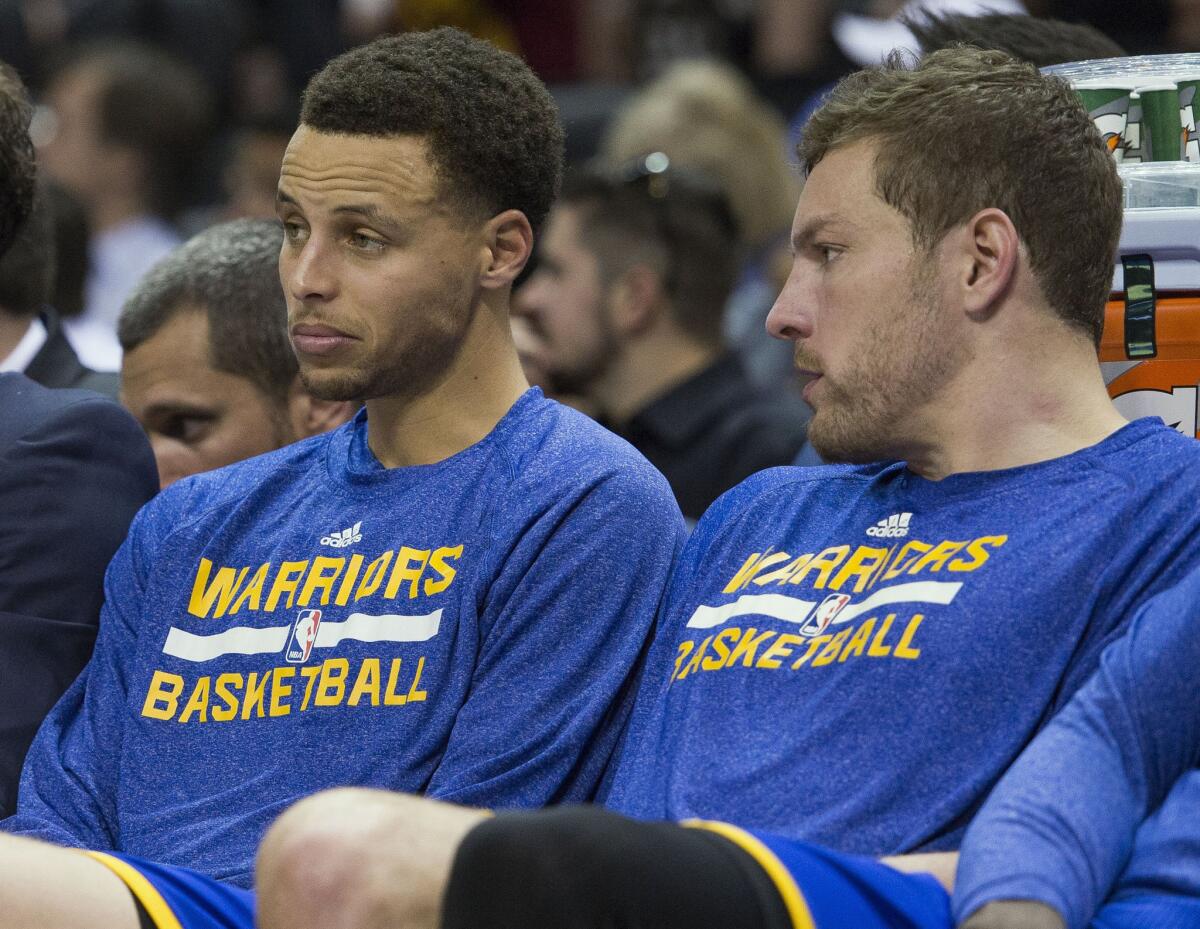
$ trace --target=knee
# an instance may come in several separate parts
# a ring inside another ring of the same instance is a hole
[[[260,926],[264,929],[322,929],[406,926],[415,929],[435,928],[449,866],[460,839],[486,815],[478,811],[385,791],[347,788],[320,793],[293,806],[271,827],[260,848],[256,869]]]
[[[292,806],[271,826],[260,847],[256,864],[258,922],[266,929],[285,926],[300,929],[349,925],[350,910],[361,898],[364,858],[368,853],[364,834],[351,812],[361,803],[363,791],[346,789],[329,791],[308,798]]]

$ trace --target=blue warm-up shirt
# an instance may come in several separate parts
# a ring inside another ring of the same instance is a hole
[[[1039,736],[1004,777],[967,832],[961,852],[955,895],[955,911],[961,919],[993,899],[1035,899],[1059,910],[1069,929],[1082,929],[1111,894],[1095,925],[1104,929],[1200,926],[1200,713],[1200,571],[1193,572],[1183,583],[1149,601],[1136,615],[1127,634],[1105,650],[1099,671]],[[1166,801],[1147,821],[1146,816],[1166,797]]]
[[[612,749],[612,711],[651,625],[684,529],[667,482],[630,447],[581,415],[530,390],[483,440],[439,464],[385,470],[368,449],[366,413],[336,432],[172,486],[142,510],[108,571],[99,639],[91,664],[46,720],[26,760],[17,814],[2,827],[54,841],[190,867],[223,880],[248,886],[255,848],[267,826],[290,802],[336,784],[391,788],[481,807],[533,806],[588,797]]]
[[[702,519],[679,560],[619,756],[601,795],[607,806],[641,818],[718,820],[867,856],[957,848],[966,822],[1022,748],[1095,669],[1103,647],[1120,634],[1139,603],[1179,581],[1200,556],[1200,444],[1149,418],[1129,424],[1096,445],[1060,458],[1006,470],[957,474],[932,483],[900,464],[774,469],[753,477],[721,498]]]

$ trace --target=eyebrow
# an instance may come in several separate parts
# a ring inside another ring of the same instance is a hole
[[[372,222],[395,229],[401,225],[396,219],[382,212],[376,204],[346,204],[334,208],[331,212],[336,215],[347,214],[361,216]],[[284,204],[300,208],[300,204],[292,197],[281,190],[276,190],[276,205]]]
[[[143,412],[143,416],[147,418],[168,415],[187,415],[201,417],[213,417],[217,415],[217,411],[210,407],[203,407],[184,401],[157,401],[146,408]]]
[[[855,229],[855,224],[838,216],[831,214],[819,216],[808,222],[791,237],[792,251],[799,252],[810,246],[821,233],[831,228],[845,227],[848,231]]]

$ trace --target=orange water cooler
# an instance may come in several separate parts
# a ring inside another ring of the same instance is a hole
[[[1113,295],[1107,305],[1100,357],[1110,395],[1126,419],[1155,415],[1182,433],[1200,438],[1200,208],[1126,209]]]

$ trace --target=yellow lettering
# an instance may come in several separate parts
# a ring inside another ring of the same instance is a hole
[[[678,646],[678,653],[675,661],[673,674],[670,679],[671,683],[677,678],[680,672],[681,664],[688,655],[694,649],[694,642],[691,640],[685,640]]]
[[[207,618],[215,601],[217,608],[215,617],[219,618],[226,612],[231,600],[244,579],[248,568],[243,568],[239,574],[233,567],[222,567],[217,570],[216,577],[209,583],[213,562],[201,557],[188,606],[188,612],[200,618]]]
[[[920,649],[911,647],[912,639],[924,618],[923,614],[917,614],[909,621],[900,641],[895,648],[894,655],[897,658],[912,660],[918,658],[920,654]]]
[[[972,556],[972,560],[958,559],[949,563],[948,567],[949,571],[964,572],[974,571],[985,564],[990,557],[989,548],[998,548],[1007,542],[1008,538],[1005,534],[998,536],[985,536],[974,540],[967,545],[966,552]]]
[[[792,664],[791,669],[797,670],[809,661],[817,650],[832,639],[832,635],[824,634],[812,638],[809,644],[809,648]]]
[[[393,550],[388,550],[371,562],[368,566],[365,574],[354,596],[355,601],[373,595],[382,582],[392,558],[395,554]]]
[[[730,627],[723,630],[713,638],[712,648],[718,655],[705,657],[700,665],[704,671],[712,671],[719,670],[729,658],[730,651],[726,643],[726,639],[731,645],[741,634],[741,629],[734,627]]]
[[[184,679],[178,675],[156,669],[148,688],[141,715],[147,717],[167,721],[173,718],[178,708],[179,699],[184,687]]]
[[[295,667],[289,665],[273,668],[271,676],[271,695],[269,716],[274,717],[282,717],[290,714],[291,710],[290,702],[285,704],[284,700],[291,695],[293,689],[291,685],[283,682],[295,677]]]
[[[286,561],[281,563],[265,606],[265,611],[269,612],[274,611],[282,595],[286,592],[288,596],[286,607],[291,608],[294,604],[294,600],[300,580],[310,562],[305,561]]]
[[[413,549],[407,546],[402,546],[396,556],[395,563],[384,594],[385,598],[391,599],[396,597],[401,583],[406,579],[410,582],[408,595],[409,599],[417,598],[419,591],[418,583],[428,563],[431,554],[430,550]]]
[[[345,695],[345,684],[349,671],[349,662],[347,658],[329,658],[323,663],[320,680],[314,702],[318,706],[337,706],[343,702]]]
[[[208,704],[210,693],[210,677],[202,676],[197,681],[184,709],[179,718],[179,723],[186,723],[193,714],[197,715],[201,723],[207,722],[208,714]]]
[[[812,665],[815,667],[828,665],[833,662],[842,646],[850,635],[852,631],[849,627],[835,635],[812,661]]]
[[[257,672],[250,672],[246,682],[246,690],[242,706],[241,719],[249,720],[252,707],[256,717],[261,718],[265,716],[264,701],[266,687],[269,680],[269,673],[264,673],[261,680]]]
[[[321,666],[317,665],[306,665],[301,667],[300,672],[302,677],[306,680],[305,693],[302,702],[301,711],[307,710],[309,705],[314,683],[321,671]]]
[[[457,560],[461,558],[463,551],[463,544],[452,547],[440,547],[433,552],[429,562],[429,567],[439,575],[439,579],[435,580],[431,578],[424,580],[424,592],[427,597],[441,592],[448,588],[456,575],[456,569],[446,563],[447,558]]]
[[[397,692],[396,687],[402,665],[402,659],[393,657],[390,668],[387,685],[384,696],[384,706],[394,706],[406,704],[406,696]]]
[[[823,589],[829,583],[831,574],[847,556],[850,550],[849,545],[841,545],[827,548],[809,561],[803,568],[798,571],[790,583],[800,583],[815,569],[818,573],[817,579],[813,584],[814,589]]]
[[[344,606],[348,603],[353,587],[365,558],[360,554],[353,554],[335,600],[336,605]]]
[[[845,662],[850,655],[861,656],[870,638],[875,622],[875,618],[869,618],[855,629],[853,635],[838,658],[839,663]]]
[[[787,552],[777,552],[772,554],[756,553],[751,555],[722,591],[724,593],[731,593],[746,586],[758,573],[791,557]]]
[[[871,577],[888,558],[888,549],[868,546],[858,546],[852,555],[831,582],[830,589],[839,590],[850,578],[857,578],[853,589],[855,593],[861,593],[866,587]]]
[[[237,695],[230,690],[231,687],[241,689],[243,682],[243,676],[239,673],[230,672],[219,675],[216,680],[214,689],[218,698],[223,701],[224,707],[216,706],[211,709],[213,721],[224,722],[232,720],[237,716],[239,705]]]
[[[902,574],[923,554],[931,550],[932,546],[912,538],[901,547],[892,561],[890,566],[883,575],[883,580],[890,580]],[[916,553],[909,559],[909,553]]]
[[[250,609],[256,611],[260,610],[260,603],[263,589],[271,564],[268,562],[261,565],[256,571],[247,585],[238,596],[229,612],[230,615],[238,613],[242,608],[248,604]]]
[[[779,636],[762,655],[756,663],[754,667],[772,669],[780,668],[781,663],[779,659],[789,657],[793,652],[792,646],[806,642],[804,637],[788,633],[784,633]]]
[[[947,540],[941,542],[932,550],[919,559],[909,570],[908,574],[916,574],[923,570],[928,569],[935,572],[941,570],[949,559],[956,555],[966,547],[967,543]]]
[[[333,587],[345,564],[345,558],[339,557],[318,556],[313,559],[311,568],[306,579],[298,600],[299,605],[306,606],[310,603],[313,594],[320,588],[321,593],[320,605],[327,605],[332,595]]]
[[[347,702],[351,706],[357,706],[364,695],[369,695],[371,706],[378,706],[380,702],[380,666],[378,658],[370,657],[363,660],[358,675]]]
[[[764,586],[769,583],[783,584],[790,581],[793,576],[804,568],[814,556],[810,553],[799,556],[782,568],[754,578],[754,583],[759,586]]]
[[[691,673],[699,668],[700,662],[706,651],[713,636],[708,636],[703,640],[698,648],[689,660],[678,677],[679,680],[683,680]]]
[[[755,659],[758,647],[764,642],[775,635],[775,631],[767,630],[755,637],[757,631],[755,627],[747,629],[726,662],[726,667],[732,667],[740,657],[742,661],[743,667],[750,667]]]
[[[426,691],[418,689],[424,664],[424,656],[419,656],[418,662],[413,682],[410,687],[407,696],[408,702],[422,702],[426,700],[427,695]]]
[[[895,614],[888,614],[885,618],[878,632],[875,636],[867,652],[868,657],[886,657],[891,653],[892,649],[890,645],[884,645],[885,638],[895,618]]]

